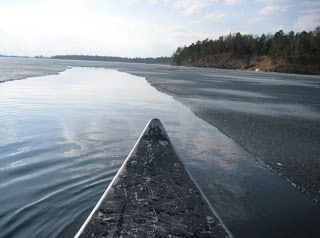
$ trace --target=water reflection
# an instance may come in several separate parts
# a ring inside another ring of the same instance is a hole
[[[272,174],[263,166],[230,139],[214,128],[193,115],[189,110],[166,95],[149,86],[143,78],[112,70],[88,68],[72,68],[60,74],[4,83],[0,85],[0,146],[1,150],[0,157],[0,204],[0,228],[2,236],[24,237],[28,236],[55,237],[70,237],[76,232],[111,180],[136,141],[148,120],[157,117],[161,119],[180,156],[213,205],[235,235],[247,237],[274,237],[289,234],[293,236],[303,234],[316,235],[315,222],[320,216],[319,207],[290,186]],[[288,220],[292,221],[287,224],[281,221]],[[299,223],[299,230],[293,227]],[[297,220],[290,215],[296,214]]]

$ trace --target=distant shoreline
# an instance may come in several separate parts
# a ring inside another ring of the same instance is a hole
[[[125,63],[159,64],[163,65],[174,66],[196,67],[203,68],[229,69],[233,70],[254,71],[269,72],[298,74],[315,75],[320,75],[320,59],[314,59],[313,61],[305,62],[290,62],[287,60],[274,58],[267,56],[236,58],[227,53],[223,53],[204,60],[202,59],[195,61],[185,61],[178,64],[173,61],[171,57],[143,58],[131,58],[108,56],[94,56],[72,55],[60,55],[49,57],[37,56],[33,57],[25,56],[14,56],[0,55],[0,57],[9,58],[43,59],[48,59],[90,61],[104,62]]]
[[[114,62],[135,63],[159,64],[163,64],[168,65],[171,63],[171,57],[161,57],[151,58],[153,57],[142,58],[138,57],[134,58],[123,57],[111,56],[101,56],[81,55],[56,55],[49,58],[52,59],[73,60],[97,61]],[[42,57],[38,57],[36,58],[40,58]]]
[[[0,57],[9,58],[19,58],[40,59],[53,59],[68,60],[72,60],[93,61],[113,62],[134,63],[140,63],[153,64],[157,64],[170,65],[171,63],[171,57],[154,57],[156,58],[150,57],[144,58],[138,57],[132,58],[126,57],[108,56],[104,56],[82,55],[57,55],[49,57],[43,56],[41,56],[43,55],[31,57],[33,56],[27,56],[7,55],[0,55]]]

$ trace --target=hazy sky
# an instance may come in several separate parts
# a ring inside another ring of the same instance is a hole
[[[290,31],[313,30],[316,25],[320,25],[320,0],[182,0],[30,0],[0,0],[0,54],[15,55],[36,55],[75,54],[106,55],[136,57],[159,56],[170,56],[178,46],[207,38],[213,38],[233,32],[249,33],[253,34],[272,33],[279,29]]]

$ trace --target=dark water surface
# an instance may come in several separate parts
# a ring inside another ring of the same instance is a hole
[[[7,82],[0,85],[0,237],[72,237],[79,228],[98,200],[130,151],[149,119],[157,117],[161,119],[179,154],[189,170],[225,223],[236,237],[320,237],[320,206],[274,174],[232,140],[210,125],[197,117],[187,108],[178,103],[171,97],[156,90],[143,78],[109,69],[85,68],[69,69],[57,75],[29,78],[24,80]],[[243,92],[224,91],[224,93],[240,94]]]

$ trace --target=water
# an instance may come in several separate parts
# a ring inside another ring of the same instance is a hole
[[[0,84],[0,218],[0,237],[72,237],[79,228],[98,200],[130,151],[148,120],[157,117],[161,119],[180,156],[195,179],[221,217],[236,237],[319,237],[318,222],[320,218],[319,206],[287,183],[273,174],[252,156],[243,150],[239,145],[215,128],[198,118],[188,109],[169,96],[158,91],[149,85],[144,78],[110,69],[75,67],[59,74],[8,82]],[[68,63],[59,61],[61,70],[65,69]],[[92,67],[102,63],[85,63]],[[37,68],[37,61],[33,61],[32,67]],[[41,63],[50,70],[50,64]],[[133,67],[122,64],[122,68]],[[58,69],[54,68],[51,72],[57,73]],[[108,68],[118,67],[106,64]],[[19,71],[15,75],[23,75]],[[29,76],[26,72],[23,77]]]

